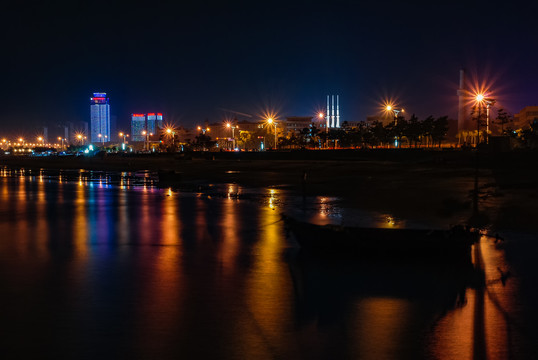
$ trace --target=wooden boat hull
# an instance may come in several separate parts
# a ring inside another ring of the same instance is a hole
[[[346,227],[331,225],[317,225],[285,217],[286,228],[292,233],[297,241],[305,251],[325,255],[349,256],[376,259],[385,259],[407,261],[412,260],[426,262],[447,261],[451,262],[470,261],[471,245],[478,239],[479,235],[461,228],[454,228],[450,230],[406,229],[365,228],[357,227]]]

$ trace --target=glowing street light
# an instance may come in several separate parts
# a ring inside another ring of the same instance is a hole
[[[267,120],[268,125],[274,125],[274,138],[275,138],[274,142],[275,150],[277,149],[277,124],[275,120],[271,117],[270,116]]]
[[[235,128],[238,128],[238,126],[230,123],[229,121],[227,124],[226,122],[226,127],[232,130],[232,145],[234,151],[236,147],[235,142]]]
[[[64,141],[65,139],[61,137],[58,137],[58,140],[61,141],[61,148],[63,151],[64,147]]]
[[[148,132],[145,130],[143,130],[142,133],[143,136],[145,136],[145,140],[144,145],[145,150],[147,150],[148,146],[147,147],[148,141]]]
[[[198,131],[201,131],[204,135],[205,133],[210,131],[210,128],[209,127],[205,128],[203,128],[200,126],[197,127]]]
[[[481,114],[481,109],[484,104],[486,108],[486,143],[489,143],[489,133],[490,111],[490,107],[495,104],[496,100],[491,98],[487,98],[485,94],[481,93],[475,94],[475,103],[478,108],[477,129],[477,147],[479,140],[479,134]]]
[[[78,133],[77,135],[76,133],[76,138],[82,147],[83,143],[84,145],[84,140],[85,138],[82,133]]]
[[[391,104],[387,104],[385,108],[385,111],[388,112],[392,112],[394,116],[394,122],[396,127],[398,123],[398,116],[401,112],[402,113],[406,111],[402,108],[398,109],[396,108]],[[397,137],[396,135],[395,142],[395,147],[397,147],[399,146]]]
[[[172,146],[174,149],[175,145],[175,129],[173,127],[169,126],[165,128],[165,131],[166,135],[172,138]]]

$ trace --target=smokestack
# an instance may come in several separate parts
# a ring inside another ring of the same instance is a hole
[[[340,123],[339,106],[339,95],[337,95],[336,98],[336,127],[338,128],[340,127]]]
[[[330,126],[330,110],[329,95],[327,95],[327,104],[326,121],[326,128],[328,129]]]
[[[332,108],[331,117],[331,127],[334,127],[334,95],[331,95]]]
[[[459,99],[458,110],[458,131],[467,130],[471,130],[467,128],[468,126],[467,121],[468,113],[467,115],[466,96],[467,94],[465,80],[465,70],[461,68],[460,73],[460,81],[459,88],[457,94]]]

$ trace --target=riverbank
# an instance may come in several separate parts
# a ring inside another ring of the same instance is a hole
[[[81,169],[105,171],[172,170],[181,174],[178,186],[188,186],[211,183],[235,183],[249,187],[271,187],[284,189],[307,196],[324,196],[337,198],[336,202],[342,207],[355,208],[391,214],[401,219],[412,218],[435,224],[452,224],[464,221],[471,216],[475,169],[475,156],[474,152],[454,151],[397,150],[346,151],[313,151],[250,153],[209,153],[145,155],[137,156],[108,155],[104,157],[0,157],[0,165],[12,167],[66,169]],[[512,152],[499,154],[481,154],[479,175],[480,197],[480,208],[489,218],[494,230],[533,230],[537,227],[533,217],[538,207],[536,200],[538,196],[537,154],[530,152]]]

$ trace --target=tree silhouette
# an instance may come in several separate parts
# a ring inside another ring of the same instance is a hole
[[[501,135],[504,135],[504,125],[505,125],[513,121],[513,119],[511,115],[503,108],[499,108],[496,119],[496,123],[501,125]]]

